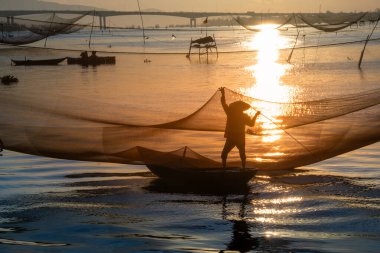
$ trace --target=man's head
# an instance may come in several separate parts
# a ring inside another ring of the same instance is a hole
[[[250,104],[247,103],[243,101],[236,101],[232,103],[229,106],[230,109],[237,112],[242,112],[247,110],[251,108]]]

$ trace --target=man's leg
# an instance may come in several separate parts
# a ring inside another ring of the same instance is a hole
[[[221,154],[223,169],[227,168],[226,167],[226,163],[228,155],[229,152],[235,147],[235,143],[234,142],[227,138],[222,152]]]
[[[239,153],[241,160],[242,164],[242,168],[245,169],[246,163],[245,145],[245,140],[242,140],[238,142],[237,145],[236,145],[239,151]]]

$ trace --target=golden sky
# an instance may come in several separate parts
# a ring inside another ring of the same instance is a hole
[[[336,12],[341,11],[371,11],[380,8],[380,0],[139,0],[142,9],[154,8],[166,11],[206,11],[229,12],[244,12],[248,11],[263,12],[317,12],[321,9],[322,13],[328,10]],[[87,5],[102,8],[118,10],[137,10],[137,5],[136,0],[45,0],[43,1],[55,2],[65,4],[76,4]]]

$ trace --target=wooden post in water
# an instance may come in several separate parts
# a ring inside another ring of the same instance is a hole
[[[380,19],[380,14],[379,16],[374,27],[373,28],[370,34],[368,35],[363,48],[362,50],[358,64],[358,68],[361,69],[362,59],[363,61],[364,54],[366,47],[374,32],[378,24]]]
[[[48,33],[46,36],[44,46],[46,49],[47,40],[51,32],[52,23],[53,23],[55,16],[55,11],[52,16],[51,21],[49,28]]]
[[[292,56],[293,53],[295,48],[298,41],[299,36],[300,32],[301,31],[298,31],[296,39],[292,49],[288,57],[287,62],[290,63]]]
[[[288,57],[287,61],[289,64],[291,59],[295,48],[298,41],[299,36],[300,32],[300,29],[299,31],[298,26],[295,14],[293,12],[293,16],[297,30],[297,36],[295,42],[291,51]]]
[[[91,42],[94,25],[95,15],[95,10],[94,8],[93,14],[93,18],[92,23],[91,30],[90,34],[88,47],[91,48]]]

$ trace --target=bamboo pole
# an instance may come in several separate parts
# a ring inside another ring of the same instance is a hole
[[[380,13],[379,16],[374,27],[373,28],[370,34],[368,35],[363,48],[362,50],[358,64],[358,68],[361,69],[361,66],[365,51],[366,47],[374,32],[379,22],[380,18]]]

